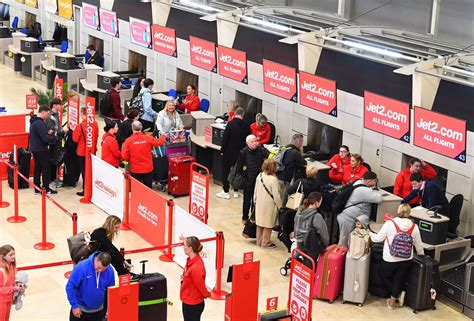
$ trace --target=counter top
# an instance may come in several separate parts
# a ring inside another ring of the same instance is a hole
[[[426,221],[432,223],[441,223],[448,222],[450,219],[444,215],[438,214],[441,218],[432,218],[433,214],[432,212],[425,208],[420,206],[416,206],[418,207],[412,208],[410,216],[411,217]]]
[[[190,135],[191,142],[203,148],[210,148],[216,150],[220,150],[221,148],[222,147],[211,143],[207,143],[205,140],[205,136],[197,136],[192,133]]]
[[[382,195],[383,199],[383,201],[394,201],[401,202],[403,199],[400,197],[396,195],[382,189],[379,189],[378,192]]]
[[[200,111],[193,111],[190,113],[193,118],[196,119],[213,119],[217,118],[212,115],[203,111],[199,110]]]

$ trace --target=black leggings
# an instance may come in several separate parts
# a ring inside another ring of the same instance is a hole
[[[146,186],[152,189],[153,177],[153,172],[148,172],[150,173],[131,173],[131,176],[142,183]]]
[[[398,298],[400,294],[404,289],[405,285],[405,281],[412,263],[411,259],[406,261],[396,262],[389,262],[383,261],[382,266],[382,274],[385,285],[387,289],[391,289],[391,297]]]
[[[183,313],[184,321],[200,321],[201,319],[201,315],[204,309],[205,304],[204,301],[200,303],[195,305],[190,305],[183,303],[182,304],[182,309]]]
[[[80,318],[76,318],[73,314],[71,309],[70,313],[70,317],[69,320],[72,321],[86,320],[89,321],[102,321],[104,312],[103,310],[97,312],[91,313],[82,312],[82,314]]]
[[[33,151],[34,167],[34,183],[39,187],[48,190],[51,177],[50,171],[51,169],[50,157],[50,153],[47,149],[47,151]],[[42,177],[42,186],[41,183],[41,175]],[[19,178],[20,181],[23,178]]]

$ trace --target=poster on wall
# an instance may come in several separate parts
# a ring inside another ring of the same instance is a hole
[[[152,40],[151,31],[151,27],[149,22],[131,17],[129,17],[130,31],[130,38],[132,43],[141,46],[148,48],[151,48]]]
[[[153,43],[153,47],[154,51],[156,51],[172,57],[177,57],[176,34],[175,29],[164,27],[160,25],[154,24],[152,27]]]
[[[215,43],[201,39],[196,37],[190,36],[189,40],[190,46],[190,56],[191,64],[195,66],[212,72],[217,73],[216,47]]]
[[[466,163],[466,148],[467,140],[466,121],[441,114],[422,108],[414,106],[414,145],[459,161]]]
[[[410,104],[365,91],[364,94],[364,128],[366,128],[374,131],[408,143],[410,142]]]
[[[58,0],[58,12],[59,16],[63,17],[63,18],[71,20],[73,15],[73,5],[72,0]]]
[[[297,102],[297,84],[296,69],[268,60],[263,59],[263,66],[264,91],[282,98],[295,102]]]
[[[57,12],[57,0],[46,0],[45,3],[45,8],[46,12],[53,14],[56,14]]]
[[[332,116],[337,117],[337,95],[336,82],[316,75],[301,71],[299,71],[299,85],[300,105],[311,108]]]
[[[219,74],[226,77],[246,84],[248,83],[247,70],[247,61],[245,52],[226,47],[219,45],[218,48],[218,66]]]
[[[116,13],[114,12],[99,8],[100,26],[100,30],[105,33],[112,36],[117,37],[119,37],[118,22]]]
[[[25,5],[36,8],[38,7],[38,1],[36,0],[25,0]]]
[[[95,30],[99,30],[99,11],[97,6],[91,5],[87,3],[83,2],[82,4],[82,8],[83,22],[84,26],[87,27],[91,28]]]

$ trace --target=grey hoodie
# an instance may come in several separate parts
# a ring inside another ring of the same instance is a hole
[[[294,227],[295,235],[298,244],[303,243],[306,236],[312,225],[321,237],[322,244],[326,247],[329,243],[329,235],[326,223],[321,215],[322,214],[317,213],[317,208],[308,208],[304,210],[297,212],[295,218]]]
[[[346,208],[338,216],[338,222],[340,219],[344,219],[353,223],[358,216],[364,215],[370,218],[372,203],[381,203],[383,199],[382,195],[378,192],[368,187],[364,186],[358,188],[353,191],[348,200],[346,204]],[[363,180],[359,180],[354,182],[354,186],[358,185],[363,184]]]

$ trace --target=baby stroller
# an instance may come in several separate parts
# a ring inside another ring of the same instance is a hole
[[[288,275],[288,272],[291,268],[291,255],[286,261],[283,267],[280,268],[280,273],[283,277],[284,276]],[[289,250],[290,250],[290,254],[296,247],[297,249],[297,244],[296,240],[294,240]]]
[[[278,239],[285,244],[289,253],[292,245],[292,242],[290,238],[290,234],[294,231],[294,222],[296,214],[296,210],[291,209],[283,207],[279,210],[278,216],[278,220],[280,224],[280,229],[278,233]]]

